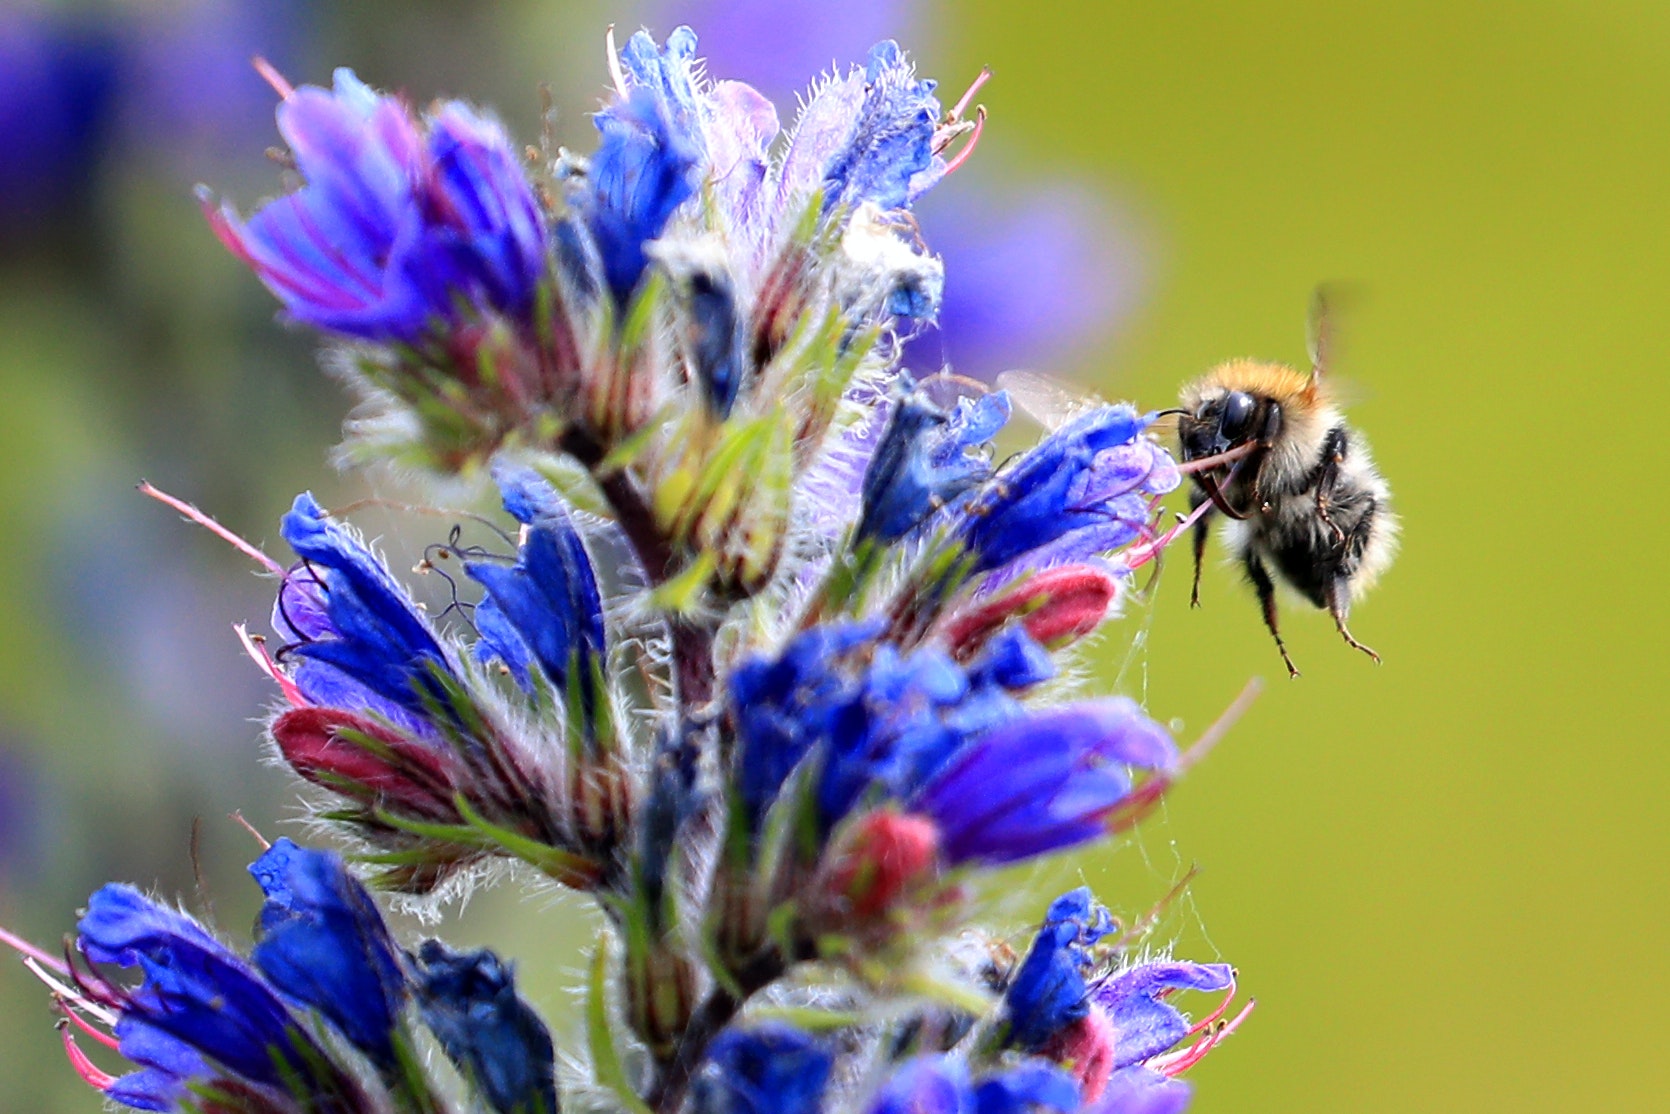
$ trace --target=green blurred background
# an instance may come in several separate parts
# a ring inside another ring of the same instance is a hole
[[[1290,609],[1284,626],[1304,679],[1287,683],[1251,598],[1228,569],[1207,570],[1203,611],[1188,611],[1186,555],[1100,647],[1096,669],[1192,736],[1253,676],[1270,682],[1254,709],[1139,835],[1104,853],[1037,869],[1005,910],[1019,925],[1080,875],[1127,915],[1142,912],[1194,863],[1203,871],[1158,934],[1195,958],[1232,960],[1260,1004],[1250,1023],[1194,1073],[1198,1111],[1660,1110],[1670,1089],[1665,805],[1670,765],[1658,704],[1667,673],[1658,447],[1670,417],[1663,370],[1670,275],[1670,8],[1630,3],[909,4],[893,2],[900,35],[949,91],[990,63],[992,122],[976,161],[987,185],[1020,196],[1064,180],[1093,191],[1128,296],[1050,370],[1159,407],[1183,380],[1232,355],[1303,361],[1305,300],[1320,279],[1355,283],[1339,364],[1405,521],[1403,556],[1352,624],[1387,660],[1379,669],[1338,641],[1325,616]],[[697,4],[264,3],[254,32],[229,0],[51,8],[108,56],[101,114],[59,179],[0,225],[0,515],[8,534],[0,606],[0,920],[40,941],[56,940],[89,890],[112,876],[189,894],[191,818],[201,815],[203,875],[223,924],[249,923],[248,838],[222,816],[234,807],[271,835],[293,829],[294,791],[257,756],[261,679],[239,659],[227,623],[264,618],[269,589],[232,555],[131,492],[142,475],[195,500],[259,542],[300,487],[340,502],[359,490],[324,465],[347,402],[316,370],[306,337],[274,326],[272,303],[203,228],[189,186],[208,179],[245,204],[272,191],[270,97],[243,68],[249,39],[298,80],[322,81],[343,62],[377,85],[494,103],[521,137],[537,136],[537,83],[554,85],[562,139],[585,145],[585,110],[604,88],[600,31],[610,19],[663,33]],[[451,934],[517,955],[530,989],[555,1017],[591,929],[578,909],[504,886],[471,902]],[[11,963],[0,969],[0,1110],[89,1111],[98,1106],[62,1063],[43,996]],[[30,55],[36,8],[0,13],[0,95]],[[235,43],[224,73],[201,37],[222,27]],[[2,111],[9,175],[26,160]]]

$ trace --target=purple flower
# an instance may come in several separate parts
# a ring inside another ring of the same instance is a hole
[[[660,0],[646,17],[648,24],[686,23],[702,29],[708,68],[713,72],[733,75],[779,98],[792,96],[805,85],[808,77],[827,69],[835,59],[853,58],[887,35],[914,41],[918,37],[910,33],[916,5],[906,0],[863,0],[841,4],[782,4],[780,0]]]
[[[534,1011],[516,992],[513,969],[490,951],[455,952],[436,940],[427,940],[414,960],[417,998],[421,1014],[450,1059],[472,1080],[497,1114],[555,1114],[558,1110],[554,1080],[554,1048],[547,1028]]]
[[[924,329],[906,346],[906,364],[932,370],[948,364],[961,374],[987,380],[1016,366],[1055,370],[1096,337],[1108,334],[1131,309],[1143,279],[1135,247],[1118,234],[1094,191],[1052,180],[1040,187],[1036,181],[1015,189],[997,189],[982,174],[983,158],[977,158],[924,202],[918,214],[927,244],[944,259],[950,278],[934,327]],[[742,79],[780,99],[801,89],[807,75],[828,68],[833,60],[853,58],[886,35],[921,44],[925,34],[911,26],[934,23],[922,5],[905,0],[859,0],[841,5],[772,3],[768,0],[662,0],[649,6],[649,24],[685,22],[702,29],[709,69]]]
[[[1228,964],[1201,964],[1178,961],[1155,961],[1134,966],[1099,984],[1091,993],[1091,1001],[1110,1019],[1115,1033],[1114,1068],[1118,1070],[1142,1064],[1172,1048],[1189,1034],[1189,1024],[1177,1009],[1161,999],[1178,990],[1223,991],[1234,986],[1234,971]]]
[[[959,750],[910,802],[911,809],[929,816],[939,825],[947,861],[1002,865],[1094,840],[1104,834],[1106,817],[1124,801],[1132,786],[1127,766],[1161,771],[1174,766],[1178,754],[1168,734],[1125,697],[1107,699],[1041,711],[998,724]]]
[[[248,869],[267,897],[260,916],[258,942],[250,957],[268,980],[286,996],[316,1009],[383,1070],[396,1068],[394,1035],[406,996],[405,982],[388,929],[367,890],[348,873],[337,855],[299,847],[289,839],[279,839]]]
[[[747,1028],[727,1028],[708,1048],[707,1063],[695,1082],[692,1104],[695,1114],[819,1114],[835,1057],[826,1046],[787,1024],[769,1023]]]
[[[1098,1101],[1086,1108],[1085,1114],[1179,1114],[1186,1109],[1191,1098],[1191,1089],[1188,1084],[1143,1067],[1131,1067],[1112,1073]]]
[[[985,151],[922,201],[917,211],[925,240],[944,260],[946,284],[936,321],[907,344],[904,359],[908,366],[935,369],[947,364],[959,374],[989,381],[1002,371],[1018,368],[1059,369],[1096,338],[1108,336],[1132,309],[1141,282],[1140,261],[1133,246],[1113,233],[1103,203],[1090,191],[1068,183],[1029,184],[1027,188],[994,189],[978,177]]]
[[[137,5],[124,11],[122,31],[127,55],[124,124],[147,151],[162,148],[159,169],[189,183],[207,165],[224,171],[229,151],[238,150],[248,133],[269,121],[273,100],[251,69],[250,58],[261,57],[282,70],[298,63],[315,28],[315,0],[188,0],[182,3]]]
[[[0,161],[0,229],[25,228],[28,222],[64,207],[67,199],[84,197],[114,108],[120,70],[119,43],[107,30],[44,5],[25,3],[0,12],[0,133],[6,137],[7,153]]]
[[[546,267],[546,234],[542,215],[512,143],[497,126],[458,102],[446,102],[421,122],[399,98],[378,95],[345,68],[337,72],[333,91],[307,86],[287,93],[278,110],[278,124],[306,184],[295,192],[266,204],[245,224],[227,204],[207,211],[211,224],[226,246],[251,266],[296,319],[319,328],[374,341],[414,341],[434,322],[457,319],[468,307],[519,316],[527,315]]]

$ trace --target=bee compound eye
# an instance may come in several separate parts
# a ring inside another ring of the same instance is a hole
[[[1255,406],[1252,396],[1244,392],[1236,391],[1228,394],[1224,399],[1220,427],[1221,435],[1228,440],[1237,440],[1245,434],[1250,426]]]

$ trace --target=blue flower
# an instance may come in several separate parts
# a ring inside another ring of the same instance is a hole
[[[1153,419],[1125,406],[1107,406],[1077,419],[1039,444],[968,499],[962,508],[956,535],[974,555],[978,571],[996,569],[1024,555],[1030,564],[1064,562],[1119,548],[1139,536],[1149,518],[1147,497],[1173,489],[1179,478],[1165,451],[1139,437]]]
[[[500,658],[525,687],[531,686],[530,668],[536,665],[560,694],[573,685],[581,695],[585,722],[591,722],[597,699],[595,673],[602,667],[605,650],[605,629],[601,600],[590,557],[557,492],[530,470],[495,469],[506,510],[528,527],[515,564],[509,566],[482,561],[466,562],[465,571],[486,588],[486,596],[475,612],[483,648]]]
[[[867,1114],[1036,1114],[1040,1109],[1072,1114],[1079,1109],[1079,1087],[1068,1075],[1047,1064],[1030,1063],[972,1081],[965,1063],[950,1056],[927,1056],[908,1061],[886,1082],[867,1107]]]
[[[941,829],[943,851],[949,863],[976,861],[992,867],[1095,840],[1103,834],[1106,817],[1126,799],[1131,787],[1127,766],[1164,770],[1174,765],[1178,756],[1170,736],[1127,698],[1111,698],[1037,712],[998,724],[963,746],[909,803],[911,808],[934,819]]]
[[[283,520],[280,532],[306,564],[306,579],[294,574],[288,579],[301,585],[280,599],[287,626],[303,638],[290,651],[308,660],[294,676],[299,689],[313,704],[380,711],[391,706],[403,713],[401,723],[426,720],[435,701],[446,702],[446,693],[436,674],[452,675],[444,649],[405,592],[375,555],[326,513],[308,493],[302,493]],[[285,599],[299,598],[309,603],[293,612],[283,606]],[[309,671],[312,662],[329,669]]]
[[[395,1068],[394,1034],[406,994],[405,982],[388,930],[369,894],[347,871],[337,855],[301,847],[281,837],[249,869],[267,897],[259,919],[259,940],[250,957],[266,978],[285,995],[317,1010],[383,1069]]]
[[[933,136],[942,116],[932,80],[915,80],[914,69],[893,40],[884,40],[871,47],[865,68],[826,82],[814,92],[801,114],[783,161],[782,182],[789,191],[823,190],[824,211],[854,210],[866,202],[883,211],[905,208],[944,174],[944,162],[933,151]]]
[[[1088,974],[1094,961],[1089,949],[1112,930],[1113,922],[1107,910],[1093,899],[1089,888],[1078,888],[1057,898],[1051,905],[1029,951],[1005,993],[1005,1008],[1010,1027],[1008,1042],[1023,1051],[1038,1052],[1065,1028],[1085,1017],[1090,1009]]]
[[[927,647],[902,656],[894,645],[875,642],[883,626],[876,621],[817,626],[791,640],[777,659],[753,659],[738,666],[731,676],[731,703],[737,724],[739,789],[755,829],[792,769],[814,755],[819,767],[813,791],[819,829],[826,833],[866,798],[905,800],[985,731],[1020,715],[1020,707],[1006,689],[1034,684],[1053,673],[1053,667],[1036,649],[1018,645],[1028,639],[1023,630],[993,641],[998,657],[984,656],[966,669],[937,648]]]
[[[821,625],[793,638],[777,658],[756,657],[740,663],[729,676],[728,687],[737,736],[736,791],[752,827],[756,829],[787,778],[831,729],[838,710],[851,699],[852,686],[842,667],[841,658],[876,639],[883,626],[879,622]]]
[[[423,943],[415,960],[417,979],[415,991],[422,1017],[453,1062],[480,1087],[490,1106],[499,1114],[555,1114],[558,1109],[554,1081],[554,1049],[547,1027],[515,990],[513,970],[490,951],[454,952],[435,939]]]
[[[602,138],[578,194],[577,207],[584,220],[587,245],[594,250],[603,280],[618,306],[627,305],[648,264],[647,243],[659,238],[674,212],[696,192],[694,173],[700,154],[693,132],[670,118],[667,101],[655,88],[639,86],[627,98],[599,112],[594,120]],[[572,244],[579,233],[571,224],[566,233],[571,253],[587,259],[590,254]],[[582,286],[592,286],[586,265],[581,266]]]
[[[726,1029],[708,1048],[707,1063],[695,1081],[692,1104],[696,1114],[818,1114],[823,1108],[823,1093],[833,1066],[833,1055],[826,1046],[787,1024],[771,1023],[744,1029]]]
[[[458,102],[446,102],[421,124],[399,98],[378,95],[346,69],[341,69],[332,91],[305,86],[284,97],[277,119],[306,185],[264,206],[245,224],[228,205],[209,213],[211,223],[225,244],[256,271],[294,318],[317,327],[373,341],[412,341],[436,320],[456,320],[464,306],[525,317],[546,267],[546,232],[540,209],[511,142],[499,127]]]
[[[111,884],[94,893],[78,926],[81,951],[92,961],[142,969],[144,984],[123,996],[117,1034],[123,1053],[142,1065],[142,1071],[116,1084],[133,1096],[174,1094],[188,1080],[202,1078],[205,1057],[239,1078],[264,1086],[283,1086],[286,1075],[312,1080],[327,1061],[300,1028],[277,994],[256,972],[189,918],[156,903],[129,886]]]
[[[139,1066],[139,1070],[120,1076],[103,1090],[107,1098],[133,1108],[151,1111],[174,1111],[188,1094],[188,1083],[211,1080],[218,1074],[196,1049],[145,1021],[138,1013],[125,1013],[115,1027],[119,1050],[126,1059]]]
[[[920,393],[912,391],[898,400],[864,476],[862,487],[862,513],[856,536],[890,543],[909,536],[937,512],[956,501],[963,493],[990,476],[990,441],[1008,421],[1010,408],[1007,394],[1000,391],[975,400],[961,399],[952,415],[945,412]]]

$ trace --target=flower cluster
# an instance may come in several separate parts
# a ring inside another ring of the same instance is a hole
[[[244,633],[246,648],[277,689],[269,732],[278,757],[316,790],[317,820],[340,834],[370,887],[434,903],[501,863],[594,900],[606,923],[587,988],[586,1041],[559,1082],[553,1040],[496,955],[396,945],[367,886],[336,855],[275,842],[250,869],[268,898],[247,958],[193,919],[118,885],[94,895],[69,963],[34,957],[74,1025],[138,1067],[113,1077],[65,1038],[83,1078],[129,1108],[215,1112],[660,1111],[1082,1111],[1113,1114],[1179,1109],[1188,1092],[1177,1077],[1239,1024],[1229,969],[1154,958],[1084,890],[1058,899],[1022,960],[969,922],[992,870],[1098,842],[1139,820],[1193,758],[1128,698],[1069,699],[1058,657],[1113,614],[1133,575],[1176,535],[1155,526],[1179,469],[1148,433],[1154,415],[1100,404],[1001,465],[993,441],[1011,420],[1010,398],[942,373],[914,377],[900,365],[901,344],[936,313],[944,274],[910,218],[911,203],[967,157],[976,132],[890,41],[814,86],[785,136],[774,106],[749,86],[706,78],[686,27],[660,43],[641,32],[608,57],[614,82],[591,157],[552,151],[530,167],[496,122],[453,101],[419,110],[340,71],[331,90],[275,82],[298,185],[248,216],[211,202],[209,223],[299,322],[323,332],[377,415],[353,425],[347,455],[492,478],[504,511],[485,544],[432,545],[422,565],[448,577],[453,603],[432,614],[356,530],[303,493],[279,527],[295,558],[288,565],[239,542],[277,577],[271,636]],[[1224,992],[1223,1004],[1192,1026],[1167,998],[1180,990]]]

